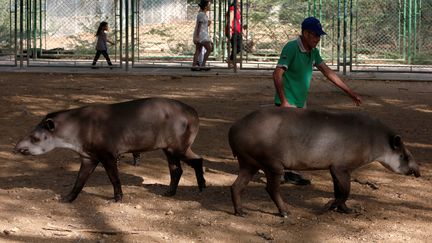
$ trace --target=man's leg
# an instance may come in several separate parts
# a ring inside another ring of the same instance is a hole
[[[311,181],[307,179],[303,178],[303,177],[300,173],[293,171],[285,171],[284,175],[282,179],[285,183],[290,183],[296,185],[310,185],[311,183]],[[304,109],[306,109],[306,101],[303,108]],[[279,107],[281,105],[279,104],[275,104],[275,106]]]

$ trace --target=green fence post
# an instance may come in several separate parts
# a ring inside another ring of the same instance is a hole
[[[417,51],[417,17],[418,13],[417,6],[417,0],[414,0],[414,28],[413,32],[414,34],[413,41],[414,39],[413,48],[413,56],[416,57]]]
[[[338,0],[337,7],[337,71],[341,70],[340,69],[340,47],[341,43],[340,32],[341,25],[340,24],[340,17],[341,19],[340,12],[340,1],[342,0]]]
[[[403,59],[406,60],[406,33],[407,29],[406,25],[407,13],[407,0],[404,0],[403,21]]]
[[[346,75],[346,67],[347,49],[347,18],[347,4],[346,0],[343,0],[343,6],[344,10],[343,17],[344,24],[343,25],[343,75]]]
[[[409,0],[409,5],[408,22],[408,56],[408,64],[411,64],[411,58],[412,58],[411,54],[412,50],[411,51],[412,45],[412,0]]]

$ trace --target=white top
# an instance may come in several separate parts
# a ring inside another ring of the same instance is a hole
[[[197,19],[195,28],[194,33],[194,37],[195,37],[199,27],[198,40],[194,40],[194,42],[196,41],[200,43],[207,41],[211,41],[211,40],[208,33],[208,17],[205,12],[201,11],[200,11],[197,16]]]

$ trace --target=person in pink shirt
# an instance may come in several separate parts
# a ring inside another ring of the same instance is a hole
[[[226,15],[226,20],[230,19],[226,23],[225,30],[225,34],[228,39],[230,43],[230,55],[228,60],[227,60],[229,68],[233,68],[235,64],[234,63],[234,56],[241,52],[242,38],[241,13],[241,8],[240,4],[238,0],[233,0],[230,4],[229,9]]]

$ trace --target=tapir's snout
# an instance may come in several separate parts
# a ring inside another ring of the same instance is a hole
[[[30,149],[24,148],[20,148],[22,149],[17,149],[15,150],[14,148],[14,153],[19,153],[23,155],[29,155],[31,154],[29,150]]]
[[[410,162],[409,166],[410,168],[407,174],[408,175],[414,175],[415,177],[419,177],[421,176],[419,168],[419,166],[415,163]]]
[[[29,148],[25,147],[21,147],[17,146],[20,144],[18,144],[14,147],[13,152],[14,154],[21,153],[19,154],[25,155],[29,155],[31,154],[29,150]]]
[[[412,168],[409,173],[410,176],[412,174],[416,177],[420,177],[421,175],[419,169],[417,168],[413,169],[415,168]]]

